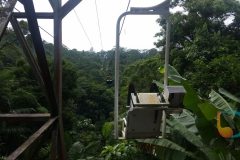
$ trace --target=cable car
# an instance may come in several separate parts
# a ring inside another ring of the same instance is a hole
[[[106,78],[106,84],[109,86],[113,85],[113,81],[114,80],[110,79],[109,73]]]
[[[145,8],[131,8],[130,11],[122,13],[117,21],[116,38],[115,65],[115,80],[114,121],[114,125],[115,139],[128,139],[151,138],[164,138],[166,129],[166,113],[181,113],[183,106],[183,98],[186,92],[183,86],[167,86],[168,70],[169,56],[169,52],[170,40],[170,27],[169,12],[170,0],[166,0],[157,6]],[[161,15],[165,17],[167,22],[166,42],[165,53],[165,62],[164,85],[164,92],[160,94],[156,85],[157,84],[152,84],[150,88],[150,92],[146,93],[136,93],[135,89],[133,84],[130,84],[128,94],[127,101],[127,105],[128,111],[126,117],[119,119],[118,115],[119,75],[119,40],[120,22],[122,18],[127,15]],[[120,121],[122,123],[121,135],[120,137],[118,129]],[[162,129],[160,133],[160,125]]]

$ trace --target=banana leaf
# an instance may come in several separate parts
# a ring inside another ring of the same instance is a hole
[[[236,103],[235,106],[237,111],[240,112],[240,99],[230,93],[224,89],[223,88],[219,88],[219,92],[224,95],[231,99],[232,100]],[[240,127],[240,117],[237,115],[235,115],[234,118],[235,123],[239,126],[237,127]]]
[[[195,91],[188,83],[186,79],[182,78],[175,68],[173,66],[169,65],[168,74],[169,85],[180,85],[184,87],[187,93],[185,94],[183,102],[184,106],[189,110],[193,112],[196,116],[195,123],[200,135],[205,142],[209,144],[210,143],[212,139],[216,137],[217,132],[213,123],[206,118],[202,112],[198,105],[204,102],[202,102],[202,101]],[[160,69],[160,73],[163,73],[163,69]]]
[[[205,101],[207,102],[201,103],[198,105],[204,115],[209,121],[214,119],[217,115],[217,111],[219,111],[219,109],[213,105],[210,101]]]
[[[204,159],[206,159],[213,160],[214,158],[210,151],[210,149],[206,147],[198,136],[197,136],[192,132],[187,129],[186,126],[185,126],[181,123],[180,123],[178,119],[173,119],[171,120],[167,120],[167,123],[170,124],[173,130],[177,131],[178,135],[179,134],[189,142],[193,144],[192,145],[196,146],[202,153],[204,155],[205,155]]]
[[[204,160],[196,156],[191,152],[186,151],[185,148],[184,148],[177,144],[169,140],[163,138],[161,139],[138,139],[137,141],[139,142],[146,143],[158,146],[158,148],[156,150],[156,156],[165,160],[182,160],[186,159],[186,156],[188,156],[194,159],[199,160]]]
[[[216,92],[215,92],[213,89],[209,95],[210,99],[210,100],[215,107],[219,110],[225,110],[232,111],[232,109],[228,102],[221,96]],[[229,115],[232,119],[234,118],[234,114],[235,113]]]
[[[233,100],[233,101],[237,101],[236,102],[240,103],[240,99],[230,93],[224,89],[223,88],[219,88],[219,92],[224,95]]]
[[[191,114],[190,112],[185,109],[182,111],[184,112],[179,115],[180,114],[170,114],[176,119],[190,131],[196,135],[200,135],[199,134],[198,130],[195,124],[195,119]]]

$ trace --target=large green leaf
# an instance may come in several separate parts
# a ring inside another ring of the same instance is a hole
[[[213,105],[213,104],[208,101],[207,101],[203,103],[201,103],[200,102],[199,107],[204,115],[209,121],[214,119],[217,115],[217,111],[219,111],[219,109]]]
[[[187,93],[185,94],[183,102],[184,106],[191,111],[197,116],[195,120],[195,123],[202,138],[205,142],[210,143],[211,140],[215,137],[216,137],[216,132],[215,127],[212,123],[212,122],[207,119],[203,114],[198,105],[203,102],[202,101],[193,88],[188,84],[186,79],[182,78],[175,68],[173,66],[169,65],[169,72],[168,76],[169,80],[169,85],[182,85],[185,89]]]
[[[177,71],[175,68],[170,65],[169,64],[168,73],[168,78],[171,79],[176,82],[179,83],[182,81],[180,80],[185,78],[181,77],[181,76]],[[163,66],[158,69],[161,74],[164,74],[165,70],[164,66]]]
[[[230,93],[224,89],[223,88],[219,88],[219,92],[224,95],[233,100],[233,102],[234,100],[236,104],[235,105],[237,111],[240,112],[240,99]],[[238,115],[235,115],[234,118],[234,120],[238,127],[239,125],[240,127],[240,119]]]
[[[210,102],[208,101],[205,102],[200,104],[199,103],[199,107],[200,107],[202,112],[204,115],[209,121],[214,120],[217,115],[217,111],[220,111],[220,109],[218,108]],[[235,129],[235,126],[233,120],[226,115],[227,114],[222,114],[223,118],[221,120],[221,125],[225,126],[229,126],[233,129]]]
[[[187,156],[191,157],[195,159],[201,160],[202,159],[196,156],[192,153],[187,151],[182,147],[175,143],[169,140],[163,138],[161,139],[138,139],[137,141],[139,142],[151,144],[158,146],[160,146],[159,147],[156,152],[157,157],[159,158],[163,158],[165,160],[183,160]]]
[[[105,122],[105,123],[102,127],[101,133],[105,140],[106,139],[107,139],[111,133],[112,131],[113,122]]]
[[[170,120],[167,120],[168,124],[170,124],[172,126],[173,130],[174,130],[188,141],[198,148],[205,156],[205,159],[209,159],[210,160],[214,159],[214,158],[210,151],[209,151],[210,149],[204,146],[203,142],[201,141],[199,137],[197,137],[194,133],[190,131],[182,124],[177,120],[179,119],[174,119]]]
[[[184,109],[183,111],[184,112],[179,115],[180,114],[170,114],[176,119],[190,131],[195,134],[198,135],[199,133],[197,128],[196,127],[195,123],[195,119],[191,114],[190,112]]]
[[[240,99],[230,93],[224,89],[223,88],[219,88],[219,92],[224,95],[233,100],[239,103],[240,103]]]
[[[212,90],[210,94],[209,93],[210,100],[213,104],[214,105],[218,108],[216,109],[223,110],[227,110],[232,111],[232,109],[228,102],[221,96],[213,90]],[[235,113],[229,115],[233,120],[234,115],[234,114]]]
[[[154,82],[159,88],[163,89],[164,88],[164,84],[159,82],[155,80],[153,80],[153,84]]]

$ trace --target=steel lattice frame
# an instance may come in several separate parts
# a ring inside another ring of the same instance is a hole
[[[52,139],[51,152],[50,159],[56,159],[57,158],[63,160],[67,159],[64,137],[63,133],[62,110],[62,19],[76,6],[82,1],[80,0],[70,0],[62,6],[61,0],[48,0],[54,12],[50,13],[45,13],[47,12],[36,13],[34,7],[33,0],[18,0],[19,2],[23,4],[26,13],[18,13],[12,12],[16,4],[17,0],[11,0],[6,0],[7,5],[4,6],[4,8],[0,10],[0,41],[9,21],[11,22],[12,26],[20,44],[29,63],[41,88],[46,97],[51,109],[49,114],[0,114],[0,121],[46,121],[46,123],[31,136],[19,147],[12,153],[8,156],[7,160],[12,160],[17,158],[34,142],[38,139],[40,140],[35,150],[31,156],[31,159],[34,159],[38,151],[44,143],[47,137],[52,133]],[[53,19],[54,23],[54,78],[52,83],[51,78],[40,33],[37,20],[38,18],[45,19]],[[17,18],[25,18],[27,19],[32,38],[33,43],[37,57],[38,63],[35,60],[28,44],[17,22]]]

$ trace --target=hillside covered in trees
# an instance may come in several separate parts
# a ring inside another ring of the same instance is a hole
[[[171,36],[171,45],[170,62],[169,85],[183,85],[187,91],[184,101],[185,109],[181,115],[168,115],[166,139],[154,139],[119,141],[113,139],[113,126],[114,86],[106,83],[107,78],[114,81],[114,57],[115,49],[99,52],[70,50],[63,46],[63,59],[62,63],[63,71],[63,121],[67,151],[69,160],[82,159],[165,159],[173,160],[184,159],[235,160],[240,159],[240,147],[239,138],[232,139],[222,137],[218,132],[216,118],[217,111],[226,110],[233,110],[240,111],[239,105],[240,101],[240,74],[240,3],[235,0],[207,0],[203,1],[183,0],[174,0],[171,4],[171,8],[182,7],[183,11],[173,12],[170,18],[172,23]],[[49,113],[49,107],[46,99],[25,57],[12,29],[8,27],[0,43],[0,113]],[[121,48],[120,55],[120,90],[119,109],[121,115],[127,111],[126,107],[128,85],[134,82],[137,92],[148,92],[150,86],[153,81],[157,82],[160,90],[162,90],[163,76],[160,70],[164,63],[164,56],[166,21],[163,16],[156,20],[162,28],[160,32],[154,35],[160,39],[154,43],[157,48],[162,47],[162,52],[156,49],[142,50]],[[41,126],[42,122],[16,122],[12,123],[1,121],[0,126],[0,159],[3,159],[13,151]],[[223,126],[229,126],[234,130],[234,134],[239,133],[240,125],[240,120],[239,116],[226,115],[223,119]],[[53,44],[43,41],[50,70],[53,71]],[[49,159],[50,147],[50,141],[40,149],[36,159],[41,160]],[[26,22],[22,21],[19,23],[24,34],[31,47],[32,43]],[[28,159],[31,148],[20,158]]]

